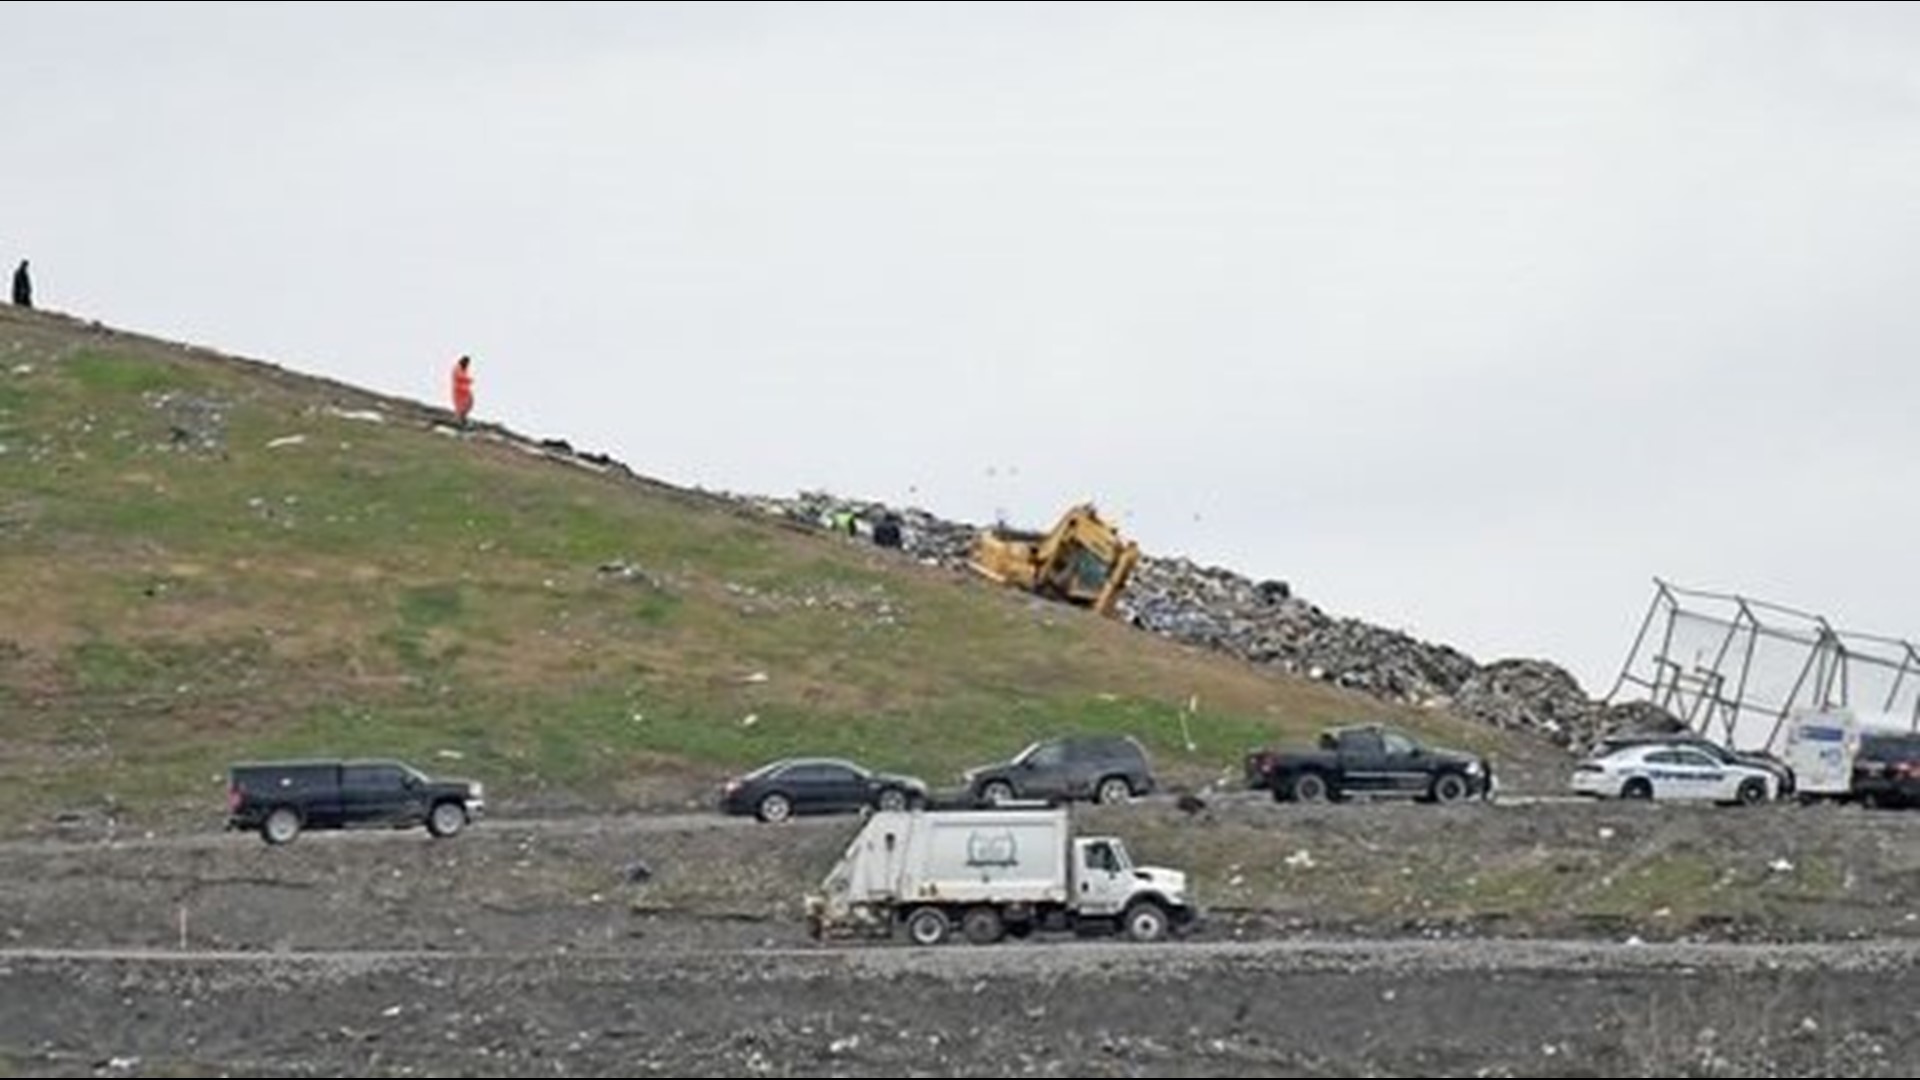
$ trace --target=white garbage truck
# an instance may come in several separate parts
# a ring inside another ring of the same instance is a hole
[[[1114,836],[1076,836],[1066,807],[1033,808],[1003,805],[980,809],[874,811],[824,881],[821,892],[806,899],[810,928],[816,937],[891,936],[901,928],[913,943],[930,946],[947,941],[956,929],[971,943],[990,944],[1008,936],[1023,938],[1036,931],[1119,932],[1136,941],[1157,941],[1194,923],[1196,915],[1185,872],[1134,865],[1122,841]]]

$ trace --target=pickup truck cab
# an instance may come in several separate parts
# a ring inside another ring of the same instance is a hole
[[[1329,729],[1322,733],[1317,749],[1257,750],[1247,756],[1245,765],[1248,787],[1269,790],[1277,801],[1336,801],[1352,795],[1397,796],[1442,803],[1492,797],[1496,789],[1492,766],[1483,756],[1425,745],[1406,733],[1386,725],[1364,724]]]
[[[451,837],[484,812],[483,786],[474,781],[430,778],[411,766],[392,760],[307,760],[235,764],[229,769],[227,829],[258,830],[266,843],[288,844],[303,830],[424,827],[436,838]]]

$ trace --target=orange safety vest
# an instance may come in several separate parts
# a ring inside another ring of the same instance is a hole
[[[472,376],[470,369],[463,368],[456,362],[453,371],[453,385],[452,392],[455,411],[464,414],[472,410],[473,402]]]

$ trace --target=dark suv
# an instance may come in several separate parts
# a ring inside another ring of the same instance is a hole
[[[1854,758],[1851,783],[1851,796],[1867,806],[1909,806],[1920,802],[1920,734],[1873,733],[1863,735]]]
[[[1040,799],[1052,801],[1087,799],[1110,804],[1152,792],[1157,785],[1142,744],[1128,735],[1075,735],[1034,742],[1008,762],[968,770],[963,778],[975,802],[990,804],[1016,799]]]
[[[425,827],[435,837],[451,837],[484,811],[483,785],[473,781],[430,778],[410,766],[391,760],[311,760],[235,764],[229,769],[228,829],[257,830],[268,844],[286,844],[304,829],[401,828]]]

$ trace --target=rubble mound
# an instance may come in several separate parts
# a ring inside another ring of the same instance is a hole
[[[1573,750],[1585,750],[1615,731],[1672,731],[1685,726],[1658,707],[1643,703],[1610,706],[1590,698],[1570,672],[1551,662],[1535,659],[1504,659],[1483,665],[1454,647],[1419,640],[1404,632],[1330,614],[1295,594],[1288,582],[1252,579],[1223,568],[1198,565],[1186,558],[1144,557],[1119,602],[1118,616],[1144,631],[1397,703],[1449,709],[1501,729],[1531,733]],[[873,523],[890,518],[900,524],[900,549],[926,563],[961,569],[980,527],[941,519],[921,509],[904,509],[806,491],[794,498],[744,498],[764,511],[822,528],[846,527],[856,536],[871,536]]]

